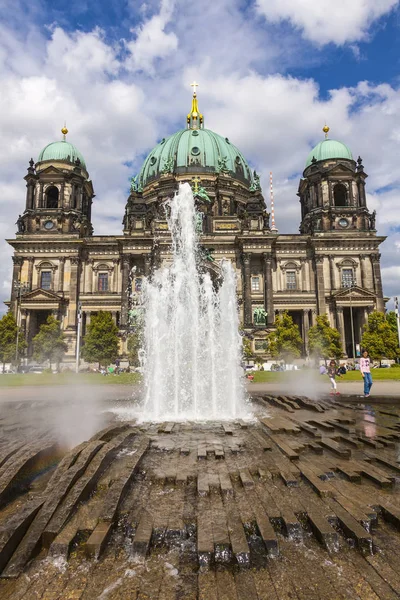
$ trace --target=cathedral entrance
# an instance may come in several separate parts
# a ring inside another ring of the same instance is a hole
[[[48,317],[52,314],[52,310],[31,310],[29,316],[28,322],[29,324],[27,334],[27,341],[28,345],[27,352],[27,357],[31,359],[33,350],[32,339],[36,336],[40,329],[41,325],[45,323]]]
[[[346,353],[349,358],[357,358],[357,345],[361,343],[363,319],[363,309],[357,307],[357,308],[344,307],[343,310],[344,325],[345,343]],[[354,351],[353,348],[353,336],[354,334]],[[352,333],[353,328],[353,335]]]

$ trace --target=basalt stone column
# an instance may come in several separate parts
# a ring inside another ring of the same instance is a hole
[[[324,256],[315,256],[316,268],[316,277],[317,297],[318,313],[321,315],[326,313],[325,288],[323,265],[324,261]]]
[[[376,301],[377,311],[384,312],[384,305],[382,283],[381,277],[380,260],[380,254],[374,254],[370,256],[371,260],[373,273],[374,283],[374,288],[376,296]]]
[[[336,316],[337,328],[339,332],[341,340],[342,348],[343,353],[346,354],[346,346],[345,331],[344,324],[343,307],[337,307],[336,310]]]
[[[16,303],[18,292],[17,286],[20,281],[22,264],[24,263],[22,257],[16,256],[12,256],[13,264],[12,284],[11,291],[11,309],[15,317],[17,316],[16,314],[17,308]]]
[[[67,329],[76,329],[77,310],[78,290],[78,277],[80,261],[79,257],[69,257],[71,270],[70,277],[69,295],[68,316],[68,322]]]
[[[267,313],[267,325],[274,325],[274,313],[273,294],[272,271],[272,255],[269,253],[263,253],[264,267],[264,298],[265,310]]]
[[[131,257],[127,255],[123,255],[121,261],[122,279],[121,302],[121,314],[120,323],[121,327],[126,328],[128,323],[128,314],[129,292],[129,277]]]
[[[252,315],[251,292],[251,254],[247,253],[243,255],[243,280],[244,302],[244,326],[252,326]]]

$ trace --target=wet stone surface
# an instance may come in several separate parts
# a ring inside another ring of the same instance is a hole
[[[38,408],[31,423],[15,403],[0,420],[0,600],[122,599],[149,600],[189,599],[226,600],[394,599],[400,596],[400,406],[370,405],[324,400],[317,402],[295,396],[253,397],[255,419],[251,422],[142,424],[116,421],[111,411],[99,421],[99,431],[68,451],[55,433],[45,428]]]

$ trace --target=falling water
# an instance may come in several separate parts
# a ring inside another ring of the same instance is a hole
[[[222,281],[215,287],[208,271],[199,268],[201,262],[196,227],[197,218],[193,195],[189,184],[183,184],[174,198],[167,203],[168,223],[172,238],[172,263],[154,272],[152,278],[144,282],[143,289],[144,315],[144,365],[145,402],[143,418],[147,420],[192,420],[229,419],[248,416],[240,364],[241,356],[241,338],[238,331],[239,324],[236,296],[236,275],[230,261],[223,260],[220,267]]]

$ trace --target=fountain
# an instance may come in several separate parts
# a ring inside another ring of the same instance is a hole
[[[239,325],[236,294],[236,274],[229,260],[221,261],[219,285],[214,285],[209,272],[201,267],[202,263],[197,228],[198,219],[191,187],[187,184],[181,184],[178,193],[166,203],[167,219],[172,238],[172,263],[154,272],[152,278],[143,282],[143,369],[145,394],[142,419],[154,421],[167,420],[225,420],[249,416],[246,404],[240,364],[241,356],[241,339],[238,329]]]

